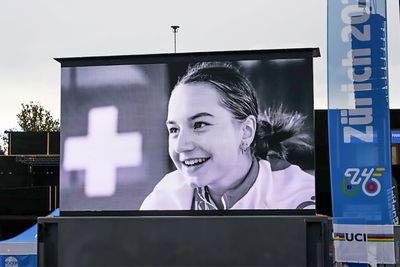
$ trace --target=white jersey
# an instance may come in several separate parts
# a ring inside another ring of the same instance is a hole
[[[303,171],[297,165],[291,165],[284,169],[272,172],[270,163],[265,160],[259,160],[259,171],[256,180],[247,193],[234,204],[231,209],[302,209],[304,208],[315,209],[315,184],[313,176]],[[185,181],[178,170],[168,174],[156,185],[154,189],[146,198],[142,204],[140,210],[190,210],[192,205],[194,190]]]

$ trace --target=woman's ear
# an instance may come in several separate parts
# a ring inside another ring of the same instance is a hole
[[[250,115],[243,121],[242,126],[242,141],[247,144],[250,145],[253,141],[254,140],[257,126],[257,121],[254,115]]]

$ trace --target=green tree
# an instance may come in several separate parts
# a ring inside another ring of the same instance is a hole
[[[0,133],[0,155],[2,155],[6,154],[7,150],[8,142],[8,137],[7,133],[3,132],[5,133]]]
[[[18,123],[22,130],[27,132],[30,131],[60,131],[60,124],[58,119],[54,119],[48,110],[46,110],[43,106],[38,103],[32,101],[27,104],[21,103],[22,109],[17,115]]]
[[[9,139],[8,132],[18,131],[14,128],[12,128],[7,130],[6,130],[2,133],[0,133],[0,155],[3,155],[8,154],[8,141]]]

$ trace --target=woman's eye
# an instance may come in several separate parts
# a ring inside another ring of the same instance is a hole
[[[173,134],[178,132],[178,128],[176,127],[170,127],[172,128],[168,128],[168,130],[169,134]]]
[[[208,125],[210,124],[203,122],[195,122],[193,126],[195,130],[196,129],[200,129],[203,128]]]

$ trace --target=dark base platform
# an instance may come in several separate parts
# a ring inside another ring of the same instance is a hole
[[[329,266],[329,237],[330,231],[328,218],[324,216],[262,216],[184,217],[71,217],[39,218],[38,266],[45,266]]]

